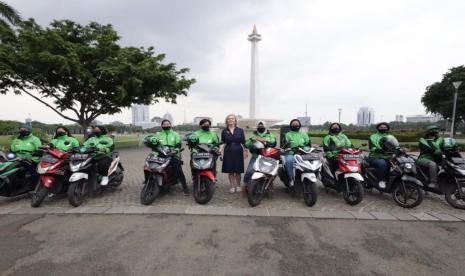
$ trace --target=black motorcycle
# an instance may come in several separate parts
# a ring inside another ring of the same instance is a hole
[[[33,191],[36,185],[32,180],[31,173],[28,169],[32,164],[30,160],[22,158],[16,154],[11,152],[7,154],[0,152],[0,197],[13,197],[29,193],[29,192]],[[35,156],[41,156],[40,152],[36,152],[38,153],[34,153]]]
[[[445,198],[448,203],[455,208],[461,209],[465,209],[465,159],[455,150],[446,150],[443,155],[439,163],[438,182],[438,187],[432,187],[427,185],[430,183],[428,172],[419,166],[417,166],[418,172],[419,170],[418,178],[424,185],[424,191],[430,192],[441,195],[445,195]]]
[[[379,180],[376,176],[376,169],[370,166],[367,159],[364,160],[363,165],[363,175],[366,190],[374,188],[378,190],[382,193],[391,193],[394,200],[398,205],[404,208],[412,208],[418,206],[423,201],[424,195],[422,183],[416,178],[417,172],[414,158],[400,149],[399,144],[396,138],[392,136],[388,136],[381,139],[380,143],[385,153],[390,154],[390,158],[388,161],[390,169],[385,187],[379,187]]]

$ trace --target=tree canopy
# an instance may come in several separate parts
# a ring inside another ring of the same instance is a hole
[[[439,114],[446,119],[450,119],[452,116],[453,108],[453,104],[455,89],[452,83],[456,81],[464,81],[464,83],[459,87],[458,92],[456,118],[456,122],[458,123],[465,118],[465,66],[459,66],[449,69],[443,76],[442,80],[434,83],[428,86],[421,100],[427,111],[432,113]]]
[[[103,25],[93,22],[84,26],[69,20],[53,21],[46,29],[40,26],[32,19],[21,22],[15,30],[15,39],[0,45],[0,93],[4,94],[12,91],[17,94],[27,94],[43,104],[64,118],[85,127],[102,114],[113,114],[118,113],[134,104],[147,104],[156,103],[161,99],[175,104],[178,96],[187,95],[188,90],[195,80],[186,78],[187,68],[177,69],[175,63],[163,63],[165,54],[155,54],[154,48],[132,47],[123,47],[118,44],[120,37],[111,25]]]

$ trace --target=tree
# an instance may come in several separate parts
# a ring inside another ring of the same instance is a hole
[[[13,8],[4,2],[0,0],[0,32],[6,32],[4,31],[10,32],[12,31],[11,26],[12,25],[16,25],[20,23],[21,21],[21,17],[19,13]]]
[[[453,104],[455,89],[452,84],[455,81],[465,81],[465,66],[460,66],[449,69],[443,76],[442,80],[440,82],[436,82],[427,87],[425,92],[421,100],[427,111],[435,114],[439,114],[446,119],[450,119],[452,116],[453,108]],[[460,122],[460,118],[465,118],[465,83],[459,87],[458,93],[456,113],[456,124]]]
[[[39,26],[32,18],[21,23],[16,31],[16,40],[0,45],[0,93],[4,94],[11,91],[17,94],[26,94],[40,102],[62,117],[78,124],[84,129],[93,121],[101,115],[118,113],[134,104],[151,104],[163,99],[168,102],[175,103],[178,96],[187,95],[187,90],[196,80],[186,78],[187,68],[177,69],[174,63],[162,64],[165,55],[154,53],[153,47],[147,48],[123,47],[118,44],[119,36],[111,25],[103,25],[93,22],[84,26],[68,20],[54,21],[46,29]]]

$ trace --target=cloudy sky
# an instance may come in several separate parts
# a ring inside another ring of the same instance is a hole
[[[263,39],[260,43],[260,117],[288,120],[304,114],[306,103],[313,123],[337,120],[337,108],[342,108],[342,122],[355,123],[357,110],[364,105],[374,107],[377,120],[394,120],[396,114],[410,115],[426,113],[419,100],[427,85],[439,80],[449,67],[465,64],[465,38],[463,34],[465,1],[427,1],[423,0],[357,1],[206,1],[94,0],[67,1],[55,0],[6,0],[26,18],[31,16],[44,26],[54,19],[70,19],[85,24],[91,21],[113,24],[122,37],[121,44],[135,46],[155,46],[158,52],[167,53],[167,61],[178,63],[178,67],[189,67],[197,82],[191,89],[188,97],[180,98],[177,105],[163,103],[150,107],[151,116],[159,116],[168,111],[173,114],[176,123],[183,122],[185,109],[188,122],[195,116],[212,116],[216,122],[222,121],[227,114],[234,113],[248,116],[248,100],[250,68],[250,43],[246,39],[255,23]],[[60,117],[26,96],[1,96],[0,119],[24,120],[31,112],[34,119],[46,122],[66,122]],[[128,109],[124,113],[98,118],[105,122],[117,120],[130,123],[131,117]]]

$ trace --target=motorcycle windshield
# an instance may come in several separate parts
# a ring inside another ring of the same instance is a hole
[[[43,157],[42,155],[41,162],[45,163],[49,163],[53,164],[58,162],[58,159],[50,155],[44,155]]]
[[[386,151],[388,152],[393,151],[399,148],[399,143],[397,139],[394,136],[390,135],[385,137],[383,137],[381,142],[382,144],[382,148]]]
[[[265,174],[274,174],[279,165],[279,162],[276,160],[272,158],[266,157],[261,157],[263,158],[259,158],[257,167],[259,172],[261,172]]]

